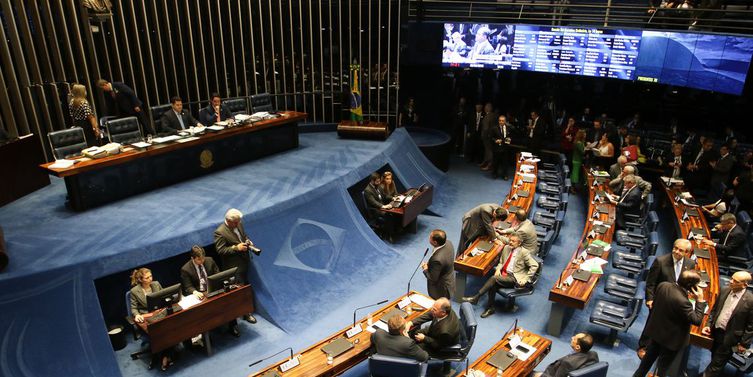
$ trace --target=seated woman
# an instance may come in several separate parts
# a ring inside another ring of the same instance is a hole
[[[143,323],[147,317],[151,315],[148,310],[147,305],[147,295],[162,290],[161,284],[157,281],[153,281],[151,270],[147,268],[140,268],[133,271],[131,278],[130,302],[131,310],[135,322],[139,323]],[[155,360],[161,357],[161,370],[166,371],[173,363],[172,358],[168,351],[163,351],[152,356],[152,360],[150,363],[150,370]]]
[[[392,172],[386,170],[382,175],[381,183],[379,188],[384,196],[391,199],[398,195],[394,181]]]
[[[621,151],[621,155],[623,155],[627,157],[629,163],[637,161],[639,156],[639,148],[637,144],[637,140],[635,135],[627,135],[627,146],[623,147]]]

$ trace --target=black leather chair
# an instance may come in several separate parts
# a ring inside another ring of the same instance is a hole
[[[161,125],[161,118],[163,114],[167,111],[171,109],[171,104],[166,104],[160,105],[150,107],[150,111],[154,127],[154,128],[158,134],[163,133]]]
[[[233,116],[239,114],[248,114],[248,103],[246,98],[238,98],[236,99],[225,100],[222,105],[229,110]]]
[[[62,159],[80,154],[81,150],[87,148],[87,145],[83,129],[79,127],[75,127],[48,133],[48,139],[52,148],[55,159]]]
[[[369,375],[372,377],[392,377],[396,376],[415,377],[422,377],[426,375],[428,364],[425,362],[420,362],[416,360],[400,357],[388,356],[377,354],[373,354],[369,359]]]
[[[272,97],[267,93],[262,93],[251,96],[251,107],[253,113],[262,112],[266,112],[275,111],[274,107],[272,103]]]
[[[608,367],[608,362],[599,362],[581,368],[577,370],[569,372],[568,377],[607,377]]]
[[[618,332],[626,332],[634,322],[640,312],[644,300],[643,291],[637,291],[636,296],[628,300],[626,305],[622,305],[605,300],[598,300],[595,304],[590,318],[590,322],[610,329],[610,335],[608,339],[608,343],[614,343]]]
[[[466,360],[475,340],[477,326],[477,322],[472,304],[468,302],[463,302],[460,307],[460,316],[461,330],[459,343],[445,348],[439,351],[440,358],[433,357],[429,360],[440,360],[444,362],[444,371],[450,371],[450,362],[462,362]]]
[[[122,118],[111,120],[106,123],[110,142],[113,142],[123,144],[127,144],[141,141],[143,137],[141,132],[139,123],[137,117],[125,117],[127,118]]]

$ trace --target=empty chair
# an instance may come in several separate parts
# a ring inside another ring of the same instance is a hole
[[[539,266],[531,281],[523,286],[519,287],[505,288],[498,288],[497,293],[506,299],[505,310],[515,312],[518,308],[516,304],[516,298],[522,296],[533,295],[535,288],[543,269],[543,261],[541,258],[534,256],[533,258],[538,262]]]
[[[109,134],[109,141],[122,144],[127,144],[141,141],[143,136],[141,132],[139,123],[137,117],[128,117],[124,118],[114,119],[105,123]]]
[[[628,300],[626,305],[622,305],[604,300],[598,300],[595,304],[590,318],[590,322],[610,329],[609,343],[613,343],[616,338],[618,332],[624,332],[628,330],[635,320],[640,312],[644,300],[643,291],[638,291],[637,296]]]
[[[48,139],[52,149],[55,159],[61,159],[80,154],[81,150],[87,148],[87,145],[83,129],[79,127],[75,127],[48,133]]]
[[[229,110],[233,116],[239,114],[248,114],[248,104],[246,98],[237,98],[235,99],[231,99],[223,101],[223,106]]]
[[[608,367],[608,362],[598,362],[581,368],[577,370],[569,372],[568,377],[607,377]]]
[[[262,93],[251,96],[251,107],[253,113],[262,112],[267,112],[274,111],[274,108],[272,104],[272,100],[271,96],[267,93]]]
[[[375,354],[369,357],[369,375],[375,377],[391,377],[396,376],[417,377],[421,377],[426,375],[428,363],[424,362],[420,362],[416,360],[407,358],[381,355],[379,354]]]
[[[538,257],[543,259],[547,256],[556,238],[556,232],[551,230],[546,232],[544,236],[539,240],[538,239],[539,245]]]
[[[751,223],[752,221],[750,216],[747,211],[739,211],[737,214],[737,224],[741,227],[743,231],[746,235],[750,234],[751,228]]]
[[[731,213],[736,214],[738,211],[741,204],[741,203],[737,197],[733,197],[730,203],[729,213]]]
[[[611,274],[607,276],[604,288],[605,293],[620,300],[628,301],[637,295],[640,290],[645,291],[645,282],[634,279],[617,274]]]
[[[165,104],[163,105],[159,105],[150,107],[151,118],[152,118],[154,129],[158,134],[163,132],[161,123],[161,119],[164,113],[172,109],[172,104]]]

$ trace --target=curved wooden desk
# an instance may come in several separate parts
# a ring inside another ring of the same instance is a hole
[[[473,242],[461,255],[457,256],[454,264],[454,268],[456,272],[456,288],[454,300],[459,302],[465,294],[467,279],[467,275],[484,276],[498,263],[499,255],[504,247],[495,243],[490,251],[474,256],[470,256],[471,252],[475,249],[479,242],[488,240],[488,237],[480,237]],[[518,159],[513,183],[518,182],[518,187],[512,186],[501,206],[509,210],[517,208],[521,208],[529,212],[533,205],[538,177],[538,171],[537,162],[521,161]],[[522,182],[520,165],[530,165],[534,167],[531,172],[535,177],[532,182]],[[513,198],[518,191],[527,191],[529,196]]]
[[[579,269],[579,264],[568,263],[549,293],[549,299],[552,303],[547,329],[547,333],[554,336],[559,336],[564,323],[565,316],[567,309],[576,309],[581,310],[586,307],[600,279],[601,274],[592,274],[587,283],[576,279],[569,287],[561,283]],[[597,191],[604,191],[611,194],[611,190],[608,186],[607,181],[602,181],[594,186],[595,176],[588,174],[589,200],[588,218],[586,222],[581,239],[576,249],[571,257],[571,261],[575,260],[592,240],[601,240],[611,245],[615,229],[616,206],[605,198],[603,203],[593,202]],[[611,225],[602,235],[594,231],[594,219]],[[608,213],[599,213],[596,218],[594,214],[598,210],[598,206],[606,206]],[[600,257],[605,260],[609,260],[609,251],[604,251]],[[591,259],[595,257],[586,254],[586,259]]]
[[[517,334],[522,337],[522,342],[532,346],[537,349],[527,360],[523,361],[519,359],[514,361],[503,373],[503,376],[515,377],[522,376],[527,376],[534,371],[534,369],[549,353],[551,349],[551,340],[518,327]],[[483,372],[487,376],[497,376],[497,368],[486,362],[500,349],[510,350],[509,339],[513,334],[511,328],[502,338],[480,357],[470,365],[470,369]],[[457,377],[466,377],[466,371],[463,371]]]

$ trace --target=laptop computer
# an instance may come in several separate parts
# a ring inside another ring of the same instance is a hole
[[[601,213],[605,213],[605,214],[609,213],[609,209],[608,206],[604,205],[598,205],[597,208],[598,212]]]
[[[504,370],[508,368],[517,358],[515,355],[508,351],[504,350],[499,350],[487,360],[487,363],[499,369]]]
[[[601,257],[604,251],[601,247],[594,245],[590,245],[586,250],[588,255],[596,256]]]

